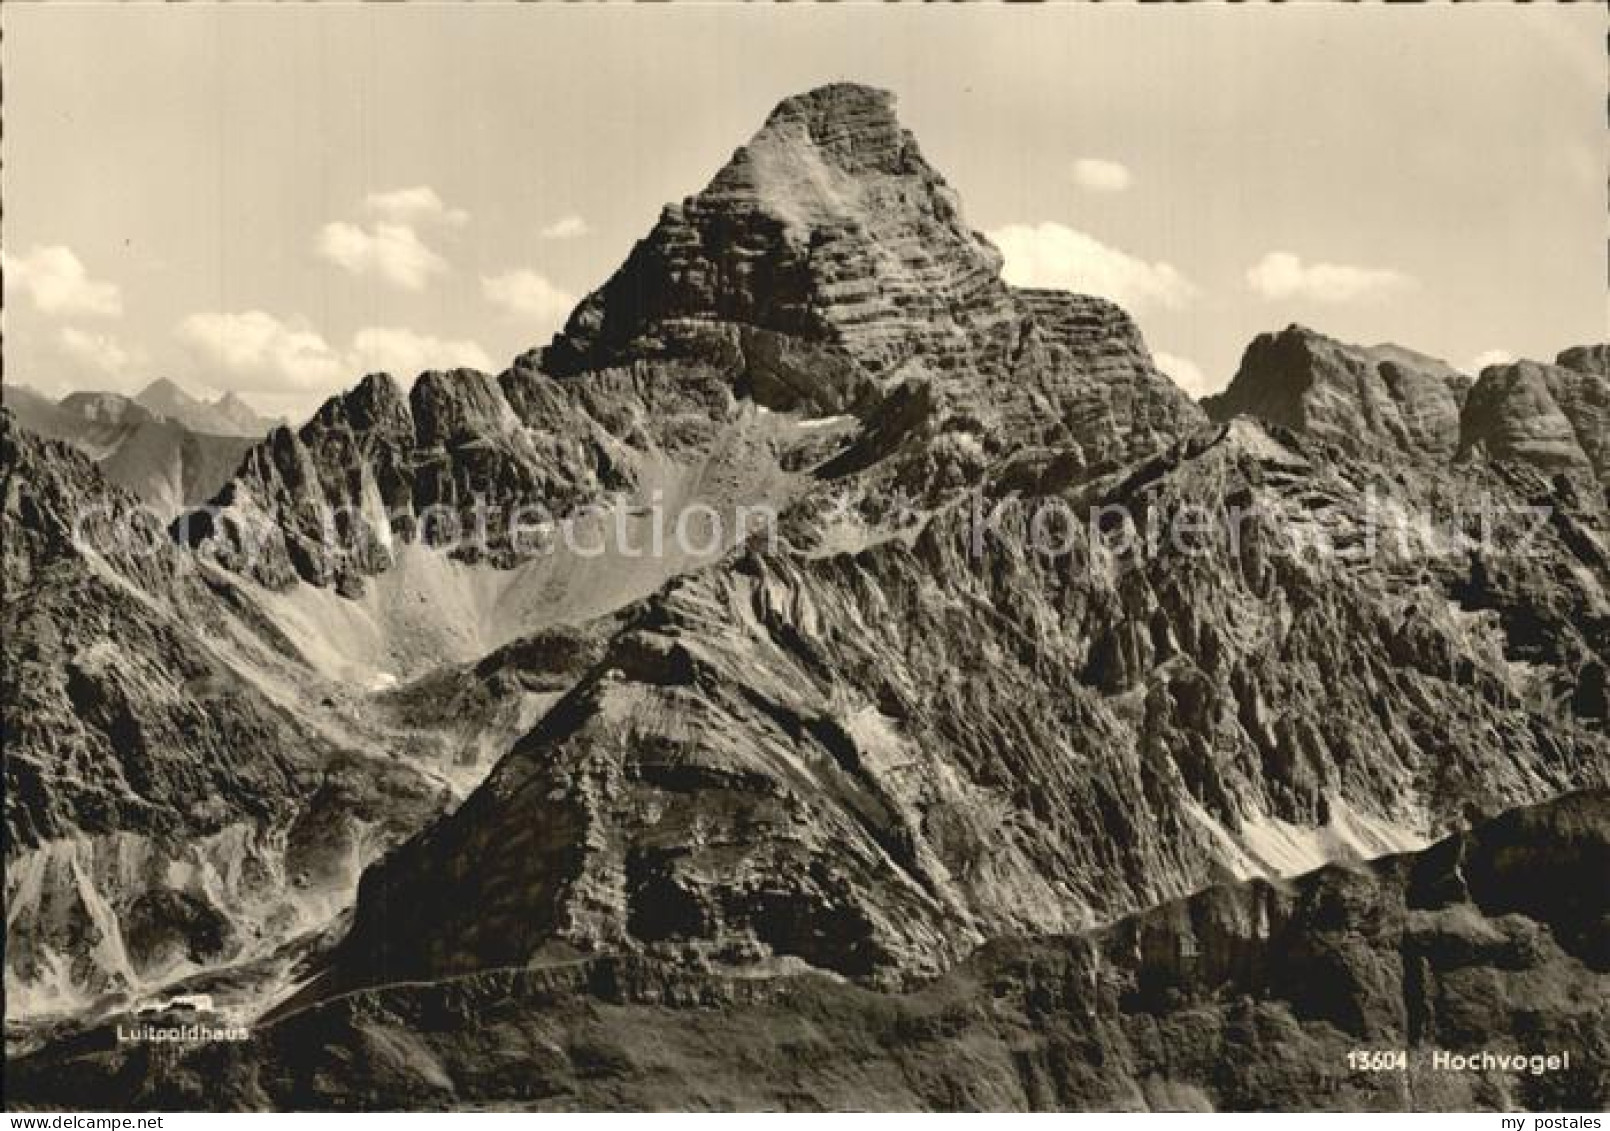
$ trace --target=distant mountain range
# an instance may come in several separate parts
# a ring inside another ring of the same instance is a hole
[[[57,402],[25,385],[5,383],[1,400],[23,426],[40,435],[72,444],[96,462],[106,477],[167,517],[208,500],[225,484],[251,446],[281,422],[260,414],[231,392],[209,402],[195,397],[165,378],[152,383],[133,397],[109,392],[74,391]]]
[[[233,392],[227,392],[210,402],[193,396],[171,380],[158,378],[132,398],[134,402],[160,417],[182,424],[193,431],[215,435],[260,438],[283,421],[259,413]]]

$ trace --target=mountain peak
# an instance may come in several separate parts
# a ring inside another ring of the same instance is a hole
[[[621,363],[660,352],[689,324],[740,324],[786,334],[846,353],[874,376],[893,372],[909,361],[938,370],[973,361],[991,330],[1018,317],[995,249],[963,221],[959,197],[922,157],[915,141],[897,120],[891,93],[840,82],[785,99],[700,193],[665,208],[657,224],[607,283],[582,302],[543,357],[544,368],[559,376]]]
[[[326,400],[302,431],[327,429],[339,427],[348,428],[361,432],[375,431],[390,436],[412,435],[412,421],[407,395],[398,382],[387,372],[370,372],[357,385]]]
[[[1556,357],[1555,365],[1589,375],[1596,375],[1602,378],[1610,378],[1610,342],[1571,347],[1560,352]]]
[[[152,381],[132,398],[154,411],[166,414],[166,410],[163,406],[183,406],[188,407],[202,404],[199,400],[172,380],[164,377]]]
[[[191,393],[172,379],[158,378],[150,383],[131,399],[145,409],[195,432],[211,435],[235,437],[252,437],[264,435],[277,422],[259,414],[234,392],[226,392],[213,401],[208,401]]]
[[[737,151],[701,196],[711,202],[755,207],[783,221],[790,236],[806,239],[823,225],[853,220],[865,205],[865,189],[878,178],[916,176],[928,182],[924,189],[944,184],[921,158],[913,139],[896,118],[894,96],[886,91],[842,82],[794,96],[779,103],[753,138]]]
[[[1440,360],[1388,343],[1370,347],[1346,343],[1296,323],[1281,331],[1259,335],[1249,346],[1227,390],[1201,402],[1210,417],[1221,422],[1242,414],[1295,430],[1311,432],[1348,447],[1391,451],[1441,460],[1452,456],[1458,444],[1460,407],[1470,380]]]
[[[799,119],[818,121],[840,116],[854,116],[870,111],[880,113],[892,124],[896,124],[894,112],[897,97],[888,90],[860,83],[841,81],[827,84],[785,98],[779,102],[768,116],[766,124]]]
[[[1610,480],[1610,346],[1579,346],[1562,352],[1554,365],[1524,359],[1487,367],[1475,383],[1462,409],[1460,454],[1482,451],[1494,459],[1531,464],[1548,472],[1589,470],[1604,484]]]
[[[812,147],[846,172],[898,173],[908,151],[915,152],[914,140],[902,127],[895,113],[896,97],[888,91],[851,83],[840,83],[824,86],[783,100],[773,110],[749,147]]]
[[[74,416],[93,423],[113,425],[136,425],[149,422],[157,416],[151,409],[137,401],[117,393],[94,391],[80,391],[69,394],[58,403],[58,407]]]

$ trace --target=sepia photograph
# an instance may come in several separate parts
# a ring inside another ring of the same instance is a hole
[[[336,1113],[429,1113],[432,1126],[503,1113],[1015,1113],[1465,1113],[1489,1131],[1595,1131],[1610,1101],[1610,7],[1604,4],[15,3],[0,8],[0,559],[0,718],[4,771],[4,1088],[7,1129],[183,1131],[238,1112],[303,1124]]]

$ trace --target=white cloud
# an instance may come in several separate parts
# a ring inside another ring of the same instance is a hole
[[[251,391],[285,396],[330,390],[354,382],[365,373],[383,369],[407,384],[422,370],[470,367],[489,371],[495,368],[486,351],[473,341],[423,335],[404,328],[368,327],[357,330],[347,348],[338,349],[302,320],[286,322],[259,310],[237,313],[198,313],[183,319],[175,332],[203,368],[201,376],[216,390]]]
[[[367,194],[362,206],[366,213],[383,221],[412,226],[429,223],[437,223],[455,227],[464,225],[469,218],[466,210],[448,207],[436,191],[428,185]]]
[[[1274,300],[1296,298],[1325,303],[1339,303],[1380,300],[1415,288],[1418,284],[1412,277],[1392,269],[1363,267],[1322,262],[1305,265],[1296,254],[1276,250],[1267,254],[1247,271],[1246,278],[1251,289],[1264,298]]]
[[[1003,277],[1013,285],[1062,289],[1106,297],[1124,306],[1157,306],[1177,308],[1192,300],[1197,289],[1176,267],[1164,262],[1150,263],[1058,223],[1046,221],[1037,225],[1011,224],[986,234],[1004,255]]]
[[[450,267],[444,257],[420,238],[417,228],[426,225],[454,227],[465,225],[469,217],[465,210],[448,206],[431,186],[424,185],[369,194],[362,201],[362,211],[371,219],[366,223],[335,221],[325,224],[318,234],[314,247],[321,257],[355,275],[373,275],[400,289],[421,291],[433,276],[447,273]]]
[[[1208,379],[1194,362],[1186,358],[1159,351],[1152,356],[1156,366],[1191,397],[1198,398],[1219,391],[1225,382]]]
[[[23,256],[0,255],[7,290],[19,289],[27,293],[36,309],[47,314],[118,316],[122,314],[121,293],[115,284],[93,280],[74,252],[66,246],[53,245],[34,248]]]
[[[1133,180],[1130,170],[1124,164],[1111,160],[1087,157],[1075,160],[1072,167],[1072,176],[1076,184],[1089,191],[1108,193],[1120,192],[1128,188]]]
[[[543,239],[562,240],[578,238],[589,234],[592,229],[584,218],[576,214],[570,214],[542,228],[539,234]]]
[[[353,274],[375,274],[390,284],[405,290],[420,291],[432,276],[447,272],[447,263],[442,257],[420,240],[413,228],[399,223],[378,222],[366,228],[352,223],[338,221],[327,224],[321,229],[316,246],[319,255]]]
[[[1515,361],[1515,356],[1510,352],[1500,349],[1491,349],[1481,353],[1471,360],[1466,371],[1473,375],[1479,375],[1487,366],[1507,364]]]
[[[521,268],[491,277],[483,276],[481,280],[483,295],[489,301],[501,307],[509,314],[531,319],[538,323],[558,326],[576,304],[576,299],[533,270]]]
[[[175,334],[205,368],[203,377],[216,388],[244,391],[305,391],[333,385],[346,375],[341,359],[320,334],[299,321],[288,324],[260,310],[237,313],[194,313],[181,321]]]
[[[64,354],[82,367],[104,376],[116,378],[128,378],[131,369],[143,363],[143,355],[140,351],[127,348],[113,336],[83,331],[74,327],[63,327],[57,339]]]
[[[443,339],[402,328],[369,327],[358,330],[349,351],[348,369],[353,378],[362,373],[384,370],[406,383],[425,370],[467,367],[491,372],[496,368],[487,353],[475,342],[461,339]]]

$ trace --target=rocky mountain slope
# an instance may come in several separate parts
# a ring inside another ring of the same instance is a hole
[[[631,983],[610,1005],[623,1025],[660,1025],[701,1089],[674,1102],[725,1104],[737,1079],[790,1106],[812,1103],[811,1079],[744,1073],[710,1046],[706,1020],[652,1013],[647,996],[755,1004],[760,1028],[795,1010],[837,1017],[855,1048],[890,1045],[903,1103],[1247,1105],[1255,1085],[1215,1076],[1189,1053],[1249,1043],[1280,1086],[1332,1088],[1336,1106],[1417,1101],[1336,1081],[1332,1028],[1390,1036],[1406,1015],[1375,991],[1405,947],[1402,874],[1329,871],[1288,891],[1284,877],[1415,849],[1500,812],[1604,784],[1609,768],[1610,540],[1602,489],[1494,425],[1469,445],[1480,387],[1401,347],[1352,347],[1297,328],[1259,339],[1230,390],[1202,411],[1157,370],[1132,319],[1104,299],[1014,288],[880,91],[840,83],[784,101],[702,192],[672,207],[554,340],[499,374],[425,373],[408,392],[380,373],[249,449],[229,484],[174,524],[161,553],[135,562],[64,550],[63,517],[107,489],[73,453],[24,438],[7,449],[8,521],[37,532],[6,578],[50,577],[56,600],[8,606],[7,658],[40,668],[5,697],[45,722],[72,713],[83,616],[135,617],[137,663],[88,667],[122,696],[81,757],[117,766],[130,788],[81,801],[83,770],[41,731],[23,737],[20,858],[8,857],[8,897],[52,837],[74,845],[199,804],[210,822],[290,845],[260,869],[215,863],[217,875],[266,874],[273,899],[294,898],[313,858],[321,915],[263,916],[255,945],[164,967],[165,984],[209,989],[258,979],[228,1016],[257,1017],[267,977],[281,999],[259,1048],[154,1069],[144,1096],[167,1103],[198,1079],[228,1079],[232,1102],[383,1105],[409,1099],[647,1103],[631,1054],[576,1068],[541,1051],[594,1039],[595,987]],[[8,969],[8,991],[58,985],[77,1011],[18,1079],[42,1101],[92,1034],[85,987],[141,986],[51,916],[74,898],[125,933],[133,904],[190,874],[171,855],[75,890],[64,868],[17,926],[35,964]],[[1254,925],[1223,942],[1238,994],[1205,1003],[1126,990],[1107,1014],[1090,954],[1152,986],[1148,937],[1181,956],[1180,906]],[[1483,956],[1478,984],[1591,991],[1576,910],[1514,905],[1556,940],[1526,955],[1542,973]],[[1591,422],[1603,350],[1567,353],[1547,394],[1563,418]],[[1544,937],[1483,896],[1451,898],[1448,931]],[[226,742],[170,719],[200,713],[199,682],[249,715]],[[1011,1073],[946,1086],[937,1066],[988,1040]],[[459,1068],[473,1030],[506,1034],[507,1084]],[[1596,794],[1521,834],[1546,846],[1603,822]],[[981,1033],[984,981],[1009,968],[1002,996],[1034,1016]],[[505,520],[523,506],[580,539],[527,542]],[[1552,1013],[1585,1048],[1602,1048],[1602,1014]],[[1362,980],[1332,1001],[1306,998],[1318,969]],[[1500,422],[1548,408],[1537,397],[1492,396]],[[1500,1092],[1430,1091],[1428,1102],[1504,1103]],[[213,783],[239,762],[287,781]],[[698,546],[653,537],[697,517]],[[440,1040],[417,1031],[420,1008],[449,1018]],[[870,1083],[835,1095],[854,1107],[883,1102]],[[1091,1075],[1108,1048],[1134,1069]],[[601,1091],[562,1091],[587,1072]]]
[[[82,1107],[88,1098],[149,1108],[374,1108],[945,1110],[1301,1110],[1602,1109],[1610,1098],[1605,868],[1610,867],[1610,797],[1601,790],[1510,813],[1420,851],[1353,868],[1328,867],[1289,882],[1222,884],[1086,934],[993,941],[938,980],[910,994],[889,994],[818,976],[755,977],[693,971],[671,961],[607,958],[477,974],[429,985],[406,984],[346,995],[258,1027],[250,1044],[190,1048],[176,1066],[165,1054],[91,1033],[67,1048],[8,1066],[8,1085],[36,1101]],[[1437,1068],[1435,1054],[1480,1051],[1507,1058],[1571,1055],[1551,1071]],[[1404,1070],[1355,1071],[1347,1058],[1362,1049],[1406,1049]]]
[[[244,632],[235,612],[134,498],[108,483],[78,451],[20,430],[7,413],[0,416],[0,465],[5,469],[4,654],[8,1023],[31,1014],[89,1007],[99,996],[137,991],[193,969],[249,955],[339,911],[365,860],[439,810],[449,794],[436,772],[385,753],[376,727],[365,732],[332,709],[314,715],[302,697],[311,694],[273,635]]]
[[[1059,496],[1077,518],[1068,552],[1049,562],[1032,553],[1010,515],[979,559],[960,507],[932,516],[917,533],[849,554],[748,553],[668,588],[640,607],[599,663],[458,812],[364,877],[354,928],[332,976],[339,985],[439,976],[577,951],[674,953],[714,964],[786,959],[879,981],[935,973],[990,936],[1077,929],[1188,891],[1223,875],[1276,874],[1334,857],[1408,848],[1465,819],[1603,778],[1609,751],[1600,708],[1579,690],[1600,683],[1608,638],[1601,580],[1578,590],[1570,570],[1606,576],[1603,557],[1581,560],[1569,546],[1582,515],[1538,537],[1547,568],[1517,581],[1523,592],[1550,591],[1559,604],[1526,609],[1537,651],[1504,623],[1513,613],[1500,587],[1479,581],[1461,530],[1398,548],[1398,531],[1432,527],[1446,479],[1421,493],[1398,490],[1386,530],[1358,504],[1375,470],[1241,422],[1185,442],[1125,480]],[[1078,533],[1103,507],[1168,517],[1238,503],[1252,513],[1237,546],[1129,557]],[[1286,538],[1332,539],[1337,557],[1311,557]]]
[[[1193,404],[1152,365],[1138,331],[1122,311],[1098,298],[1011,289],[1000,278],[1001,255],[962,216],[959,199],[897,120],[888,92],[839,83],[784,100],[703,191],[667,209],[609,282],[582,302],[540,360],[544,369],[563,379],[621,362],[708,350],[709,339],[770,331],[782,364],[748,376],[744,383],[763,404],[828,412],[880,405],[906,429],[947,430],[959,444],[979,443],[992,455],[1003,444],[1062,442],[1091,464],[1134,457],[1201,419]],[[899,399],[876,396],[898,388],[907,390]]]

